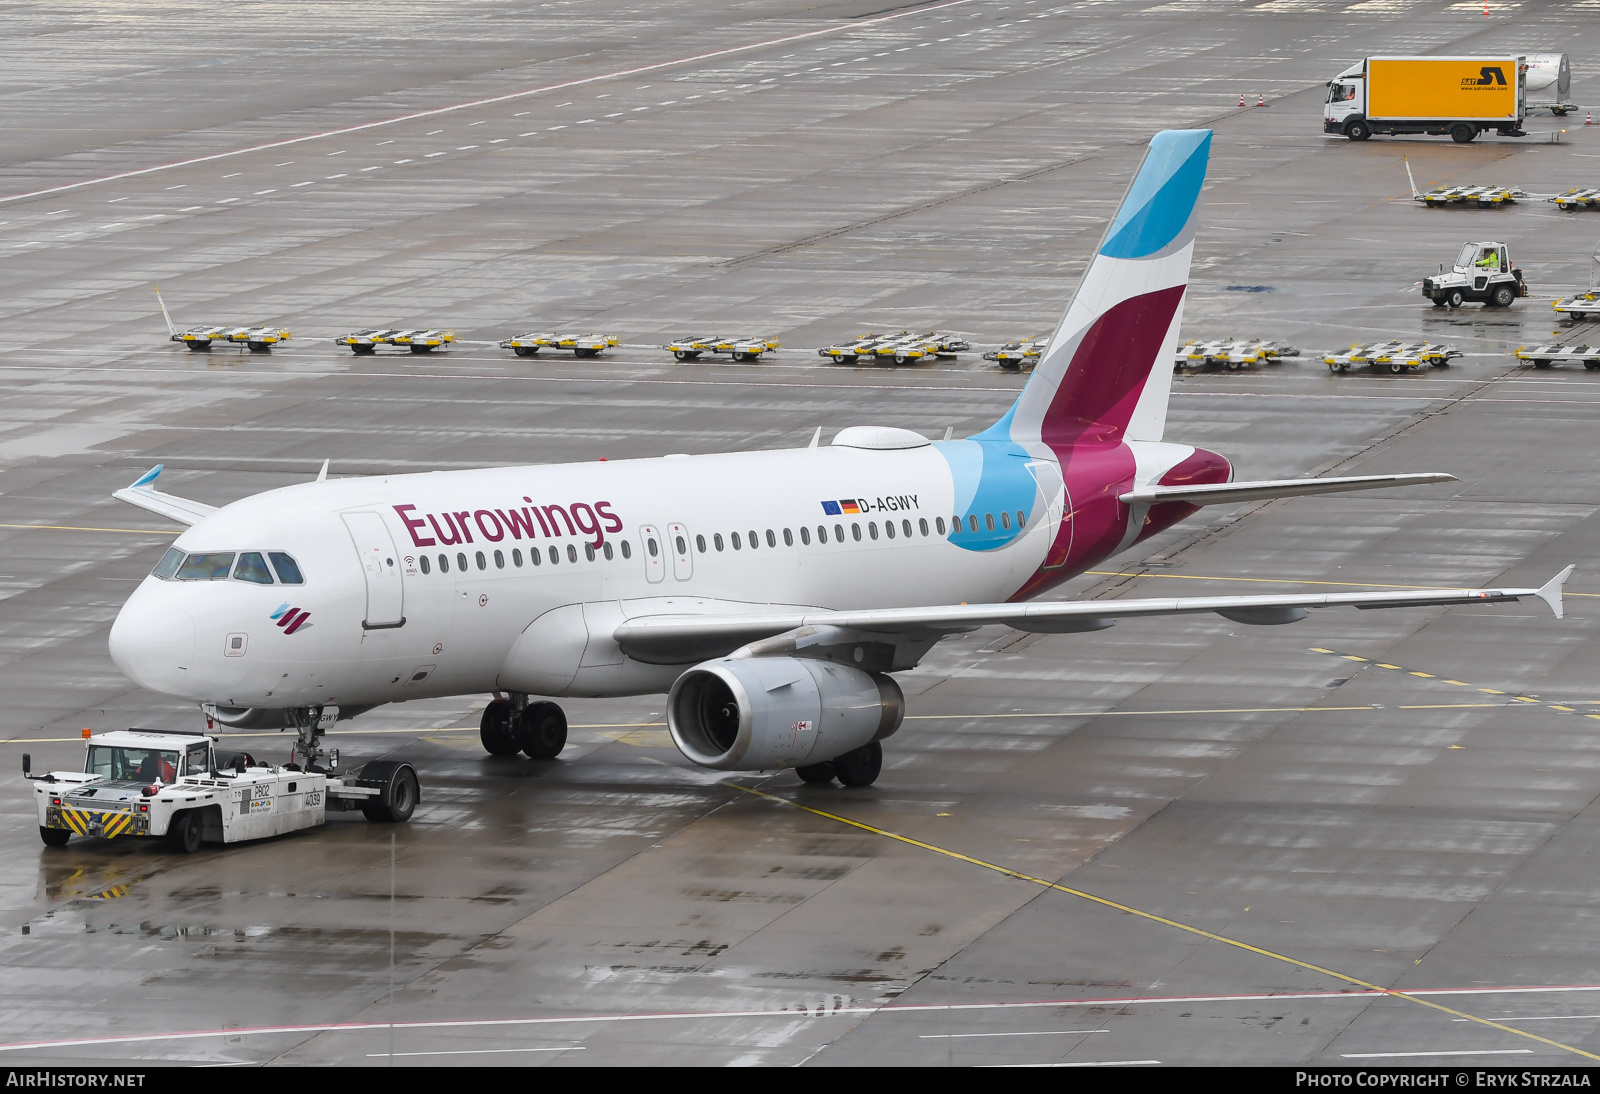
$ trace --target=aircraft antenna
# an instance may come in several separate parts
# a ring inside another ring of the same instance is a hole
[[[315,479],[316,482],[322,482],[326,481],[331,459],[325,459]]]
[[[178,333],[170,317],[160,296],[158,287],[153,286],[159,305],[170,334],[175,339]]]
[[[820,424],[816,429],[810,442],[807,447],[811,449],[817,449],[822,431]]]

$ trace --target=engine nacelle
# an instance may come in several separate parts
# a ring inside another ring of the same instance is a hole
[[[773,770],[823,762],[896,732],[904,718],[904,696],[893,678],[822,660],[788,657],[721,658],[703,663],[682,674],[673,685],[667,703],[668,725],[675,744],[688,759],[702,766],[722,770]]]

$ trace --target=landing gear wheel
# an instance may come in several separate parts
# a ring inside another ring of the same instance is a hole
[[[517,745],[531,760],[550,760],[556,758],[563,749],[567,738],[567,722],[565,714],[557,704],[545,700],[528,704],[514,724],[513,730]]]
[[[1452,140],[1457,143],[1470,143],[1477,135],[1476,127],[1463,123],[1458,123],[1449,130]]]
[[[484,709],[480,722],[480,739],[487,752],[495,756],[513,756],[521,749],[511,728],[512,713],[510,703],[504,700],[495,700]]]
[[[55,848],[64,847],[68,842],[72,834],[70,830],[39,826],[40,839],[46,846]]]
[[[409,820],[420,800],[420,785],[414,770],[409,763],[390,761],[373,761],[364,766],[356,780],[356,785],[371,786],[380,789],[380,795],[360,808],[367,821],[397,823]]]
[[[201,845],[201,824],[198,814],[192,810],[176,815],[170,823],[167,834],[168,845],[174,850],[186,854],[192,854],[198,851]]]
[[[834,762],[828,761],[822,763],[797,767],[794,771],[806,784],[819,785],[831,784],[835,777]],[[41,829],[41,833],[51,830]]]
[[[1345,129],[1345,135],[1352,141],[1366,141],[1371,135],[1370,125],[1363,121],[1357,120],[1348,124]]]
[[[1461,307],[1464,301],[1464,295],[1461,290],[1457,289],[1451,291],[1447,294],[1445,302],[1450,309],[1457,309]]]
[[[881,771],[883,754],[881,743],[873,742],[839,756],[833,762],[834,771],[840,782],[846,787],[863,787],[872,785],[877,779]]]
[[[1517,293],[1514,287],[1509,285],[1499,285],[1493,292],[1489,301],[1491,306],[1500,307],[1509,307],[1517,297]]]

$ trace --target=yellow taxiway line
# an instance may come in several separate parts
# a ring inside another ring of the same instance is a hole
[[[1095,904],[1200,937],[1352,984],[1367,990],[1411,1002],[1430,1009],[1600,1062],[1600,1055],[1520,1029],[1448,1007],[1430,1000],[1324,967],[1090,893],[836,814],[800,804],[776,794],[731,782],[723,782],[725,786],[831,821],[1052,890],[1064,893]]]

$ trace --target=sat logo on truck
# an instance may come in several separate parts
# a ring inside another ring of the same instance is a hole
[[[276,621],[276,626],[283,629],[285,634],[293,634],[302,629],[310,629],[306,621],[310,615],[309,611],[302,610],[291,606],[286,602],[268,617]]]
[[[1462,86],[1507,86],[1507,82],[1502,68],[1498,66],[1485,66],[1480,69],[1480,76],[1476,79],[1469,76],[1462,79]]]

